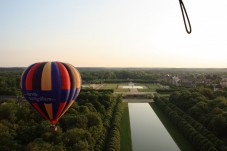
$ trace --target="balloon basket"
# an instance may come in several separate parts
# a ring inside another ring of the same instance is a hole
[[[51,124],[50,127],[51,132],[54,132],[52,133],[57,132],[57,126],[53,124]]]

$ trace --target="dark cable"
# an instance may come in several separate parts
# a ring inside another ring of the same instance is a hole
[[[192,30],[190,22],[186,9],[182,0],[179,0],[181,10],[184,22],[185,28],[188,34],[189,34],[193,31]],[[188,20],[186,20],[185,16],[186,14],[187,19]],[[187,21],[188,25],[187,27],[186,23]]]

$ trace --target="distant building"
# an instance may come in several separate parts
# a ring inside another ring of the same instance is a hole
[[[135,84],[131,82],[130,81],[128,85],[133,87],[134,85]]]
[[[220,81],[220,85],[224,88],[225,87],[227,87],[227,78],[222,78],[221,83]]]
[[[214,92],[215,91],[217,91],[221,89],[223,87],[219,84],[212,84]]]
[[[178,78],[180,77],[174,76],[172,78],[172,84],[178,86],[179,86],[180,79]]]

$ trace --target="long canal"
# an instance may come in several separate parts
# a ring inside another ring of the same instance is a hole
[[[132,145],[133,151],[180,151],[180,150],[170,135],[157,116],[153,110],[148,103],[129,103],[129,107],[130,123],[131,129]]]

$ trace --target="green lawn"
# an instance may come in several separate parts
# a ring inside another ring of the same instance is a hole
[[[119,83],[121,84],[113,83],[105,83],[101,89],[112,89],[116,92],[129,92],[129,89],[121,89],[117,87],[120,86],[126,85],[128,84]],[[143,92],[156,92],[156,89],[160,87],[160,85],[158,84],[145,84],[137,83],[134,85],[144,86],[148,88],[146,89],[138,89],[138,91]]]
[[[180,150],[185,151],[195,151],[195,150],[192,146],[183,135],[177,128],[174,124],[171,123],[171,122],[166,116],[155,104],[156,103],[152,103],[150,104],[152,108],[163,124],[169,133],[176,143],[180,149]]]
[[[160,87],[160,85],[158,84],[141,84],[143,87],[143,85],[147,87],[147,89],[137,89],[141,92],[156,92],[156,89]]]
[[[161,86],[158,84],[146,84],[147,87],[154,92],[157,91],[155,90]]]
[[[115,92],[129,92],[129,89],[116,89]]]
[[[112,89],[116,92],[129,92],[129,89],[119,89],[118,86],[123,84],[116,84],[112,83],[108,84],[110,83],[105,83],[103,87],[100,89]]]
[[[132,151],[131,137],[130,122],[129,115],[128,104],[129,103],[125,102],[123,104],[123,113],[121,123],[120,138],[120,150],[123,151]]]
[[[90,88],[90,85],[88,84],[84,84],[83,83],[82,88]]]
[[[118,84],[103,84],[105,85],[101,88],[104,89],[115,89],[113,90],[117,89]]]

